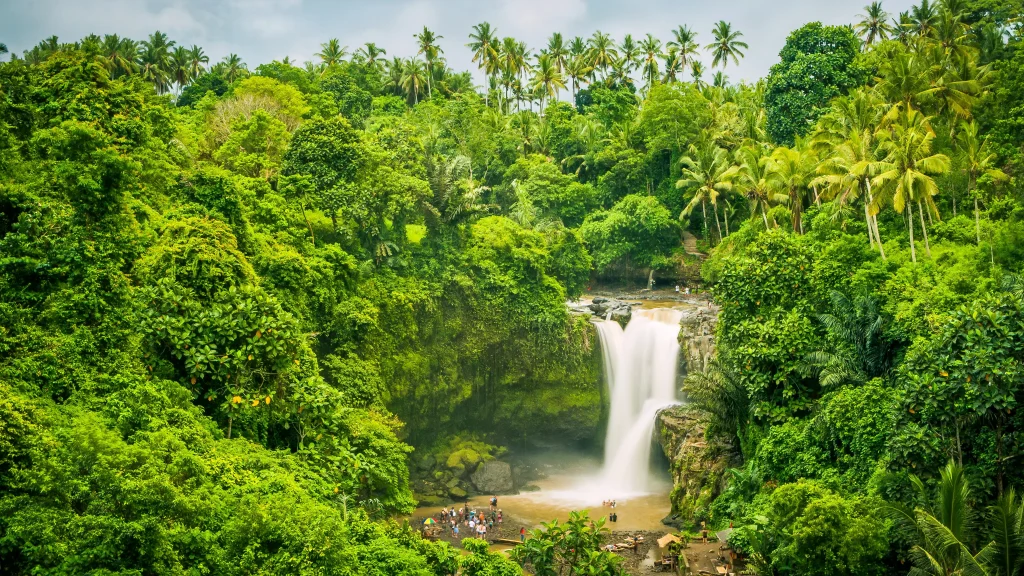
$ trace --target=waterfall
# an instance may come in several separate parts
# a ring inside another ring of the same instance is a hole
[[[682,311],[664,308],[635,311],[625,330],[615,321],[596,322],[604,359],[604,371],[610,394],[610,414],[606,438],[602,485],[612,495],[624,495],[644,493],[650,490],[650,457],[653,434],[658,411],[676,403],[676,371],[680,347],[677,340]]]

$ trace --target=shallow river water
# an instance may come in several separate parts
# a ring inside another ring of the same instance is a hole
[[[618,522],[606,524],[612,531],[657,530],[667,530],[660,520],[670,513],[669,495],[671,484],[665,472],[655,473],[649,491],[630,494],[609,494],[601,486],[601,470],[599,460],[575,455],[563,455],[561,464],[548,466],[551,470],[546,478],[530,483],[540,490],[520,492],[520,494],[498,496],[498,506],[507,515],[532,526],[539,527],[541,522],[557,519],[563,521],[567,520],[571,511],[588,510],[592,518],[607,517],[613,509],[601,504],[605,500],[615,496]],[[488,509],[489,494],[469,499],[470,508]],[[423,518],[439,513],[439,508],[417,508],[413,518]]]

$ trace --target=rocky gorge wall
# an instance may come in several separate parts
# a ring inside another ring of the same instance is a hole
[[[671,514],[664,521],[669,524],[681,527],[694,524],[713,499],[724,487],[724,475],[730,464],[731,447],[718,438],[705,438],[706,422],[703,415],[684,404],[659,412],[657,426],[657,438],[668,460],[673,487],[670,497],[672,507]],[[691,308],[686,309],[680,323],[679,343],[681,348],[679,372],[681,381],[686,374],[704,370],[715,354],[715,332],[719,309],[711,302],[699,301]]]

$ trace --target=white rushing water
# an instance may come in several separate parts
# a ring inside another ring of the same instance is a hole
[[[650,457],[657,412],[676,403],[676,372],[680,347],[677,340],[682,311],[664,308],[659,309],[635,310],[625,330],[615,321],[597,322],[604,360],[604,370],[610,393],[610,417],[606,436],[604,465],[600,480],[601,488],[610,495],[622,498],[632,495],[649,493],[653,488],[650,473]]]

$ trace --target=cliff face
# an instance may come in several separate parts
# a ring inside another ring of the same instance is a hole
[[[657,428],[659,441],[670,462],[670,471],[674,485],[670,498],[673,512],[664,522],[681,527],[692,525],[696,519],[724,487],[723,483],[725,470],[729,467],[729,447],[718,440],[705,438],[706,425],[702,415],[683,405],[659,413]],[[680,375],[703,370],[715,353],[714,335],[718,310],[713,304],[704,303],[686,310],[681,321],[679,340],[681,348]]]
[[[680,322],[679,342],[681,347],[681,375],[702,370],[713,357],[715,352],[714,334],[718,316],[718,307],[711,303],[702,303],[686,309]]]

